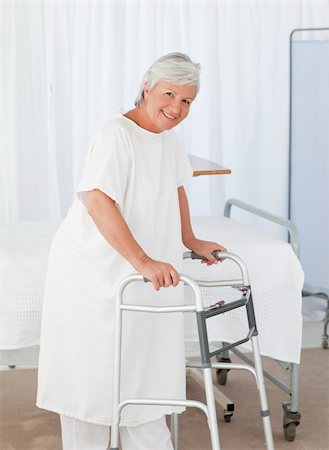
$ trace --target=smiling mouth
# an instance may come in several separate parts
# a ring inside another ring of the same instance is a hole
[[[163,115],[168,119],[171,120],[175,120],[177,117],[170,114],[162,110]]]

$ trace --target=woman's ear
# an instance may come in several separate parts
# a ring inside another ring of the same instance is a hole
[[[144,96],[144,98],[146,101],[149,94],[150,90],[149,87],[149,83],[146,81],[145,80],[144,87],[144,92],[143,90]]]

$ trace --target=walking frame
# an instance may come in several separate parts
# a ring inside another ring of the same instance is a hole
[[[133,274],[123,279],[118,286],[116,297],[113,388],[111,438],[110,450],[119,450],[119,425],[121,412],[123,408],[130,404],[139,405],[160,405],[190,407],[194,407],[203,411],[207,418],[210,433],[212,450],[220,450],[219,437],[212,377],[212,369],[229,369],[246,370],[254,375],[259,394],[262,419],[267,450],[274,450],[270,416],[264,383],[263,372],[258,341],[258,334],[253,306],[251,288],[247,269],[243,261],[236,254],[220,252],[214,252],[214,256],[219,259],[230,259],[238,265],[241,273],[241,278],[227,281],[196,281],[185,275],[180,274],[180,281],[192,289],[195,299],[195,304],[169,307],[155,307],[127,304],[122,303],[124,289],[132,282],[148,281],[138,274]],[[192,400],[134,398],[121,400],[120,395],[121,347],[122,333],[122,311],[158,313],[192,312],[196,314],[201,357],[200,363],[192,364],[188,363],[188,367],[198,367],[202,369],[206,399],[206,403]],[[254,367],[248,364],[237,364],[218,362],[211,362],[212,357],[222,353],[223,349],[210,352],[206,325],[206,319],[245,306],[249,327],[249,332],[245,338],[234,343],[226,345],[225,349],[228,350],[250,340],[252,345],[254,360]],[[240,298],[223,305],[215,305],[205,308],[202,301],[200,286],[210,287],[229,286],[238,290]],[[172,414],[171,430],[174,449],[178,450],[178,414]],[[186,252],[183,258],[202,259],[201,257],[192,252]]]

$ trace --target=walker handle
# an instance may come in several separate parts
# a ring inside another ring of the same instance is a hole
[[[203,260],[206,259],[204,256],[201,256],[192,251],[191,250],[190,256],[192,260],[199,259]],[[216,259],[220,259],[221,256],[220,255],[221,252],[218,250],[216,250],[212,252],[212,254]]]
[[[241,273],[243,281],[243,285],[245,286],[249,286],[250,285],[247,267],[246,266],[243,260],[238,256],[232,253],[224,252],[222,252],[218,250],[212,252],[213,256],[217,259],[220,260],[229,259],[233,261],[239,266]],[[199,255],[194,252],[189,251],[184,253],[184,259],[190,258],[193,259],[203,259],[201,260],[207,259],[204,257]]]
[[[197,259],[202,260],[207,259],[203,256],[201,256],[196,253],[192,251],[191,250],[190,255],[191,259],[193,260]],[[218,261],[221,257],[221,252],[218,250],[216,250],[212,252],[212,254]],[[145,283],[150,282],[152,281],[144,277],[142,278]]]

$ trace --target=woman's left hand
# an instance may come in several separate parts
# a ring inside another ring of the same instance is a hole
[[[190,250],[205,258],[201,262],[209,266],[215,264],[219,261],[224,261],[221,258],[217,259],[211,254],[215,251],[227,252],[227,249],[215,242],[211,242],[198,239],[194,239],[188,247]]]

